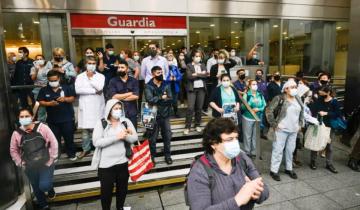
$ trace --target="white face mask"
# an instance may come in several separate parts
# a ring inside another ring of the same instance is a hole
[[[223,81],[222,84],[223,87],[226,88],[230,87],[230,81]]]
[[[255,53],[252,57],[254,58],[252,59],[257,59],[258,57],[257,53],[256,55]]]
[[[226,59],[219,59],[217,60],[218,64],[224,64],[225,60]]]
[[[87,53],[85,54],[87,57],[91,57],[95,55],[92,53]]]
[[[45,60],[39,60],[35,61],[37,65],[43,66],[45,64]]]
[[[258,90],[258,86],[256,85],[251,85],[251,89],[254,91],[257,91]]]
[[[110,51],[112,50],[108,51],[109,56],[110,55],[113,55],[114,53],[114,51]]]
[[[120,54],[120,58],[123,59],[125,59],[125,55],[124,54]]]
[[[224,150],[223,155],[227,158],[231,160],[232,159],[239,155],[239,154],[241,151],[240,146],[238,140],[232,140],[234,141],[226,142],[225,142],[223,146],[224,146]]]
[[[17,59],[16,56],[13,56],[12,59],[13,62],[16,62]]]
[[[296,96],[298,92],[297,89],[297,88],[293,89],[290,89],[290,93],[289,94],[294,97],[295,96]]]
[[[183,56],[179,56],[180,61],[181,60],[184,60],[185,57]]]
[[[21,60],[24,56],[24,54],[23,53],[19,53],[18,55]]]
[[[49,82],[49,86],[53,88],[55,88],[59,86],[59,81],[52,81],[54,82]]]
[[[230,54],[231,57],[234,57],[236,55],[235,51],[231,51]]]
[[[32,118],[31,117],[27,117],[25,118],[21,118],[19,119],[19,123],[23,126],[27,126],[31,124],[32,122]]]
[[[201,61],[201,57],[195,57],[194,60],[195,63],[200,63]]]
[[[93,72],[97,71],[96,70],[96,65],[94,64],[87,64],[87,70]]]
[[[135,61],[138,61],[140,57],[139,56],[135,56],[133,57]]]
[[[118,109],[119,110],[113,110],[111,111],[111,115],[113,118],[118,120],[118,118],[119,120],[122,115],[122,110]]]

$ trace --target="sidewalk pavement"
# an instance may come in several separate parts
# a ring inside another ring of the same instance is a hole
[[[337,142],[334,142],[334,166],[340,173],[334,174],[325,169],[325,159],[318,157],[318,169],[314,171],[309,168],[308,164],[310,160],[310,152],[305,149],[299,151],[299,159],[305,164],[300,168],[294,169],[298,175],[299,179],[293,180],[283,173],[284,168],[280,169],[281,173],[281,182],[274,181],[269,175],[271,147],[271,142],[264,140],[262,143],[264,160],[257,164],[258,169],[262,172],[262,176],[270,189],[270,198],[262,204],[255,207],[256,210],[337,210],[345,209],[352,210],[360,210],[360,173],[350,170],[346,165],[348,159],[349,149]],[[181,184],[175,186],[166,186],[148,190],[143,190],[140,192],[129,193],[126,199],[126,206],[131,206],[131,210],[146,210],[150,209],[157,210],[179,210],[190,209],[185,205],[183,187]],[[101,209],[100,199],[87,201],[81,201],[69,204],[51,207],[55,210],[94,210]],[[112,203],[115,210],[115,197]]]

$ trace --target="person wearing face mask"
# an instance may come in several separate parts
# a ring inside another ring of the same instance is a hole
[[[191,54],[185,46],[184,45],[181,49],[180,47],[180,53],[183,53],[185,57],[185,60],[184,58],[186,65],[192,62]]]
[[[60,76],[58,71],[52,70],[47,73],[48,85],[40,89],[37,101],[39,101],[40,105],[46,107],[47,117],[46,121],[58,140],[60,146],[62,136],[65,142],[65,150],[68,157],[72,162],[77,160],[74,142],[74,112],[73,103],[75,100],[76,94],[74,89],[68,85],[60,83]],[[59,145],[59,156],[61,152]]]
[[[50,209],[48,205],[47,199],[52,200],[56,197],[56,194],[53,187],[54,162],[58,155],[58,143],[53,133],[49,127],[45,124],[38,122],[33,122],[34,115],[30,108],[24,108],[20,110],[18,116],[20,124],[20,127],[14,131],[11,137],[10,148],[10,154],[16,166],[23,168],[26,175],[32,187],[33,192],[37,200],[38,206],[39,204],[39,209],[46,210]],[[24,155],[22,145],[22,141],[24,134],[33,135],[37,135],[31,133],[36,133],[40,134],[43,139],[46,143],[46,150],[48,150],[48,160],[42,165],[33,166],[28,162],[26,160],[26,155]],[[47,192],[47,195],[44,194]]]
[[[272,101],[273,98],[279,95],[281,95],[281,92],[284,84],[281,80],[281,76],[279,72],[275,72],[273,75],[273,80],[269,83],[267,87],[268,97],[268,101]]]
[[[170,66],[173,65],[178,66],[178,62],[176,58],[175,57],[174,52],[172,49],[168,51],[167,57],[166,57],[168,61],[168,65]]]
[[[212,49],[211,53],[211,57],[208,59],[206,64],[207,72],[210,73],[211,67],[216,64],[217,64],[217,60],[219,53],[219,49],[215,48],[213,49]]]
[[[256,72],[255,79],[257,83],[258,87],[258,91],[260,91],[264,97],[266,101],[268,99],[268,95],[267,88],[268,84],[267,83],[264,79],[264,73],[262,69],[257,69]]]
[[[341,112],[339,104],[337,100],[333,96],[334,93],[330,86],[322,86],[318,91],[318,99],[314,101],[314,104],[310,107],[312,112],[314,116],[318,117],[319,121],[327,127],[331,127],[331,121],[339,117],[342,118],[343,116]],[[335,140],[335,136],[334,129],[331,129],[331,133],[330,135],[331,141],[327,145],[325,149],[326,161],[326,169],[333,173],[339,173],[334,167],[332,161],[332,144],[331,142]],[[311,159],[310,168],[314,170],[317,169],[316,161],[318,152],[314,151],[311,151]]]
[[[136,79],[139,79],[140,70],[140,66],[139,63],[134,60],[133,61],[133,56],[131,51],[129,50],[121,50],[120,55],[120,61],[121,59],[127,62],[129,67],[128,70],[128,75]]]
[[[123,103],[125,111],[125,116],[130,119],[136,130],[137,128],[137,116],[138,112],[137,105],[137,101],[139,98],[139,84],[138,80],[128,75],[129,68],[128,63],[124,60],[119,60],[118,65],[117,76],[110,80],[109,84],[108,89],[109,98],[120,100]]]
[[[314,82],[310,85],[310,88],[313,92],[315,100],[317,98],[319,94],[318,95],[318,90],[322,87],[330,85],[331,74],[330,76],[330,74],[326,72],[319,73],[318,80]]]
[[[50,70],[46,64],[46,63],[45,59],[43,55],[36,55],[35,58],[34,65],[31,69],[31,78],[34,82],[35,87],[32,92],[34,94],[34,98],[37,98],[40,90],[41,88],[46,86],[48,82],[47,78],[47,74]],[[40,106],[37,113],[37,120],[44,122],[46,121],[46,111],[45,107],[41,106]]]
[[[105,54],[103,57],[104,68],[101,72],[105,77],[105,87],[107,87],[111,79],[116,76],[117,67],[116,66],[117,57],[115,56],[114,47],[111,43],[107,43],[105,47]]]
[[[241,108],[242,110],[242,124],[243,136],[244,148],[245,152],[249,157],[254,158],[256,157],[256,126],[255,119],[253,114],[256,114],[261,120],[263,115],[266,104],[266,100],[262,94],[259,90],[257,82],[253,80],[249,80],[247,90],[243,97],[247,102],[251,109],[252,110],[248,110],[243,104]]]
[[[247,86],[245,79],[246,78],[245,69],[238,69],[236,73],[238,77],[238,81],[237,79],[233,84],[236,89],[237,90],[239,95],[242,96],[244,95],[246,90]]]
[[[126,155],[126,151],[125,142],[132,144],[138,140],[138,135],[131,121],[124,116],[124,108],[121,102],[116,99],[111,99],[106,103],[105,112],[102,120],[98,120],[95,125],[93,135],[93,144],[95,147],[95,151],[92,160],[91,166],[93,169],[98,171],[98,175],[100,182],[100,191],[101,205],[103,210],[110,210],[113,194],[114,184],[116,187],[115,195],[116,197],[116,209],[123,209],[128,189],[128,182],[129,178],[128,163],[129,160]]]
[[[88,56],[85,61],[85,65],[86,71],[78,75],[75,82],[75,90],[77,95],[79,95],[79,100],[78,123],[78,129],[82,130],[82,152],[78,156],[79,159],[83,158],[91,152],[92,144],[91,146],[92,139],[92,135],[96,122],[100,120],[103,116],[105,104],[103,89],[105,81],[105,77],[101,74],[96,71],[96,61],[95,57]]]
[[[263,45],[259,43],[256,43],[254,46],[249,52],[246,59],[246,65],[264,65],[264,62],[260,59],[259,54],[257,50]]]
[[[181,80],[181,84],[179,96],[180,104],[181,102],[180,108],[184,108],[185,107],[186,91],[186,78],[185,80],[187,65],[186,58],[184,53],[182,52],[179,53],[178,62],[178,69],[179,69],[183,79]]]
[[[146,85],[145,90],[145,96],[146,100],[150,106],[157,106],[157,112],[156,119],[153,130],[147,130],[150,134],[150,150],[152,158],[153,163],[155,164],[156,150],[156,142],[161,129],[161,134],[164,145],[164,150],[165,162],[169,165],[173,163],[171,156],[171,152],[170,145],[172,134],[170,124],[170,117],[172,102],[173,98],[170,86],[163,81],[164,76],[162,74],[163,71],[160,66],[155,66],[151,69],[153,77]]]
[[[220,118],[211,120],[204,129],[203,144],[205,152],[200,158],[195,161],[189,173],[187,180],[187,195],[189,203],[191,209],[227,209],[231,210],[240,209],[253,209],[255,204],[260,204],[269,198],[269,188],[264,182],[251,160],[241,151],[238,138],[238,127],[229,119]],[[209,178],[211,173],[212,179]]]
[[[80,60],[76,67],[76,71],[77,73],[81,73],[85,71],[87,71],[86,64],[86,58],[91,57],[95,57],[97,54],[98,59],[97,64],[97,68],[99,72],[102,72],[104,70],[103,53],[101,52],[100,51],[95,54],[95,52],[93,48],[89,47],[88,46],[85,50],[85,57]]]
[[[192,118],[195,111],[195,126],[198,133],[202,131],[200,127],[201,121],[201,109],[202,109],[206,93],[206,89],[207,89],[205,80],[208,76],[205,65],[201,63],[202,57],[202,52],[198,50],[194,50],[192,53],[193,61],[192,63],[187,65],[186,76],[187,80],[186,87],[188,103],[186,118],[185,123],[185,127],[184,134],[188,136],[191,126]]]
[[[8,52],[7,61],[7,65],[9,72],[10,76],[10,80],[12,80],[13,77],[15,72],[16,62],[17,61],[16,54],[14,52],[10,52],[9,54]]]
[[[304,107],[302,101],[298,95],[296,82],[292,80],[288,80],[284,85],[282,90],[283,94],[276,96],[270,103],[266,110],[266,117],[270,125],[269,132],[274,133],[274,141],[272,147],[272,149],[270,176],[276,181],[280,181],[279,169],[283,158],[283,154],[285,151],[285,173],[289,175],[293,179],[297,179],[297,175],[293,169],[293,155],[296,145],[296,138],[298,133],[303,125],[304,119]],[[277,110],[277,113],[273,113]]]
[[[231,104],[235,104],[235,112],[238,112],[240,109],[240,99],[235,88],[231,86],[231,83],[230,76],[224,73],[221,77],[221,85],[216,88],[212,93],[211,97],[210,98],[210,106],[213,110],[211,115],[215,118],[219,118],[224,113],[223,104],[229,103]]]
[[[152,76],[151,69],[155,66],[159,66],[161,67],[163,71],[163,75],[167,75],[169,71],[169,66],[166,58],[165,58],[158,53],[159,49],[160,51],[160,47],[158,44],[152,43],[150,44],[149,45],[149,56],[148,56],[142,60],[141,67],[141,77],[145,79],[145,84],[146,84],[152,79],[153,75]]]
[[[29,56],[29,52],[28,48],[24,47],[19,47],[18,52],[19,60],[16,62],[14,75],[11,81],[11,85],[13,86],[22,85],[33,85],[34,83],[30,76],[31,70],[34,61],[27,56]],[[29,88],[27,89],[14,90],[15,95],[16,95],[18,100],[16,101],[20,101],[19,107],[24,108],[29,106],[28,101],[28,99],[31,99],[32,103],[33,104],[34,104],[34,100],[32,92],[33,91]]]
[[[210,75],[209,79],[212,85],[211,91],[210,89],[209,92],[210,94],[218,85],[220,81],[220,76],[223,74],[229,74],[230,76],[230,68],[234,67],[236,64],[236,63],[233,59],[229,58],[229,55],[227,51],[225,50],[220,50],[219,53],[217,60],[217,64],[213,65],[210,70]]]
[[[47,68],[54,70],[58,72],[59,72],[61,78],[60,83],[65,84],[73,86],[74,83],[77,75],[77,73],[75,69],[73,64],[66,59],[65,55],[65,51],[61,48],[54,48],[52,53],[53,55],[53,59],[49,62],[47,62]]]
[[[242,61],[240,57],[236,56],[236,51],[233,47],[230,52],[230,58],[234,60],[238,66],[242,66],[242,64],[243,66]]]

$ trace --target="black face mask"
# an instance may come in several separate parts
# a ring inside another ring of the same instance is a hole
[[[54,57],[54,59],[56,62],[60,62],[63,61],[63,57]]]
[[[275,75],[274,78],[275,81],[279,81],[280,79],[280,75]]]
[[[261,80],[262,78],[262,76],[260,75],[256,75],[256,80]]]
[[[154,78],[159,81],[163,81],[163,75],[162,74],[160,75],[154,77]]]
[[[318,98],[319,100],[324,101],[326,97],[327,96],[323,96],[319,95]]]
[[[125,77],[126,76],[126,72],[124,71],[117,71],[117,75],[121,77]]]
[[[245,78],[245,74],[243,74],[239,76],[240,81],[241,80],[244,80]]]
[[[157,55],[157,51],[155,50],[150,50],[149,54],[150,54],[151,57],[155,57]]]
[[[328,84],[328,81],[322,80],[320,80],[320,84],[323,86],[324,86]]]

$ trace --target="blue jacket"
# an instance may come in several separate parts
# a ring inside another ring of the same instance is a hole
[[[179,93],[180,91],[180,86],[182,78],[182,75],[178,67],[174,65],[170,65],[172,66],[169,66],[169,72],[167,76],[166,74],[166,84],[170,84],[168,85],[174,84],[175,92],[175,93]],[[175,81],[171,81],[171,75],[173,75],[174,76],[176,80]]]

